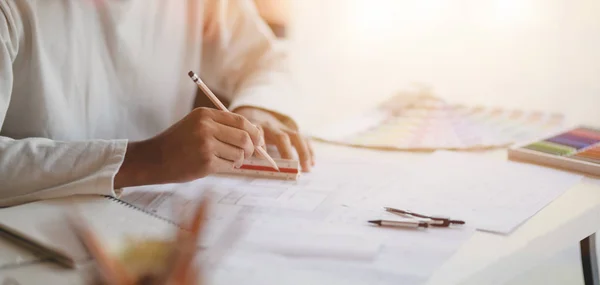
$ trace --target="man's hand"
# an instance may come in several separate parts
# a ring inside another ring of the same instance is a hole
[[[253,154],[256,145],[263,146],[265,142],[260,130],[241,115],[207,108],[197,108],[164,132],[146,141],[130,142],[122,165],[114,180],[114,189],[125,187],[154,184],[174,183],[191,181],[223,170],[241,166],[242,162]]]
[[[234,110],[234,112],[242,115],[260,128],[265,140],[267,144],[272,144],[276,146],[282,158],[287,159],[291,159],[294,157],[293,153],[295,148],[303,171],[308,172],[315,163],[315,159],[313,150],[309,141],[296,130],[286,125],[269,112],[260,109],[249,107],[244,107]]]

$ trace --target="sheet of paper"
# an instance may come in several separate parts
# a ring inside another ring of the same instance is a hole
[[[306,270],[305,274],[314,273],[327,276],[330,283],[317,280],[310,284],[343,284],[344,281],[353,280],[350,284],[401,284],[423,284],[435,270],[441,266],[474,232],[474,228],[462,227],[443,229],[432,228],[425,230],[400,229],[373,227],[366,222],[371,218],[395,218],[378,210],[362,210],[344,207],[333,207],[323,220],[315,221],[298,217],[286,219],[275,217],[264,217],[240,243],[243,252],[254,252],[259,255],[268,253],[280,257],[276,263],[283,271],[292,270],[296,272]],[[244,269],[253,271],[257,276],[273,270],[269,264],[262,261]],[[296,277],[291,275],[289,282],[293,282]],[[286,284],[288,280],[283,277],[282,282]]]
[[[297,181],[291,181],[233,176],[213,176],[185,184],[135,188],[124,191],[123,199],[161,215],[172,215],[203,193],[211,193],[214,208],[217,213],[213,214],[209,223],[210,236],[220,236],[210,224],[219,224],[221,232],[234,222],[247,224],[245,232],[239,239],[225,262],[218,268],[214,284],[227,284],[226,280],[243,280],[245,284],[293,284],[298,280],[311,281],[310,284],[413,284],[421,284],[471,236],[473,229],[469,227],[455,229],[419,231],[373,227],[367,221],[385,214],[380,207],[373,209],[352,208],[341,206],[342,201],[360,201],[359,197],[376,196],[388,191],[393,192],[403,188],[397,179],[412,175],[410,170],[414,161],[374,160],[367,155],[358,159],[330,158],[322,156],[312,172],[301,175]],[[288,276],[272,276],[274,269],[278,273],[288,272]],[[321,276],[321,279],[312,279],[308,276]],[[275,279],[279,283],[271,283],[267,281]]]
[[[468,224],[487,231],[508,234],[525,221],[581,180],[581,176],[562,171],[529,164],[500,160],[496,160],[474,154],[447,152],[436,152],[416,166],[409,177],[404,177],[397,183],[403,186],[395,191],[381,191],[359,201],[350,201],[346,205],[359,207],[374,206],[385,206],[405,209],[432,215],[448,216],[458,219],[466,220]]]
[[[166,219],[179,223],[181,218],[189,220],[189,216],[193,213],[200,196],[205,192],[205,189],[199,189],[196,183],[186,183],[182,184],[175,184],[156,186],[146,186],[126,189],[120,199]],[[201,245],[210,246],[215,244],[237,220],[241,208],[240,206],[224,204],[215,204],[211,206],[207,219],[208,220]],[[217,199],[226,194],[215,191],[211,191],[211,197]]]
[[[362,159],[330,159],[322,158],[318,164],[311,173],[304,174],[296,181],[261,178],[219,175],[208,177],[187,183],[137,187],[124,189],[121,199],[155,213],[163,216],[170,217],[174,215],[173,209],[178,209],[182,212],[186,212],[184,207],[205,193],[210,193],[211,199],[215,204],[237,206],[241,208],[278,209],[290,212],[312,212],[325,209],[330,205],[338,205],[337,200],[342,200],[359,193],[366,193],[374,189],[382,189],[397,178],[399,174],[407,173],[410,168],[410,163],[374,163],[366,157]]]
[[[372,237],[366,236],[360,236],[355,233],[346,231],[340,229],[318,230],[313,229],[291,230],[283,230],[273,226],[267,228],[263,227],[253,227],[249,233],[244,237],[242,243],[244,247],[264,252],[270,252],[284,256],[294,258],[318,258],[336,260],[371,261],[376,258],[382,245],[382,241]]]

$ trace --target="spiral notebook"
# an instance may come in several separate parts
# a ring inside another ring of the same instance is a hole
[[[111,250],[118,250],[127,237],[162,238],[170,238],[178,224],[174,222],[155,215],[142,209],[112,197],[98,196],[74,196],[60,199],[39,201],[12,207],[0,209],[0,229],[8,230],[69,257],[77,264],[87,260],[89,256],[65,221],[65,214],[73,206],[105,245]],[[0,267],[19,263],[40,261],[41,257],[35,258],[30,255],[24,258],[23,251],[5,248],[10,244],[2,242],[0,250]]]

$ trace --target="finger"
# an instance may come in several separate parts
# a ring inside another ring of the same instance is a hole
[[[228,161],[228,167],[231,168],[230,166],[239,167],[243,164],[244,159],[248,157],[247,151],[241,148],[236,147],[224,142],[217,140],[214,147],[214,153],[217,157],[222,159]],[[221,164],[219,161],[217,164]]]
[[[214,136],[217,140],[221,142],[232,146],[242,150],[244,158],[248,158],[253,154],[255,149],[255,145],[250,137],[246,132],[229,126],[223,125],[219,125],[215,131]],[[228,159],[234,161],[236,159]]]
[[[220,124],[224,125],[241,130],[247,133],[252,141],[253,144],[257,145],[261,145],[261,138],[259,129],[244,117],[238,114],[227,112],[217,111],[212,114],[212,119],[216,122]]]
[[[293,150],[291,142],[289,136],[284,132],[278,129],[270,127],[264,127],[265,134],[265,138],[276,146],[280,154],[283,159],[293,159],[293,153],[292,155]]]
[[[300,162],[303,171],[307,172],[310,171],[311,166],[310,157],[310,153],[307,145],[304,139],[301,135],[296,132],[288,132],[288,135],[291,141],[291,142],[296,149]]]
[[[308,147],[309,152],[310,154],[311,166],[314,166],[315,164],[315,157],[314,150],[311,143],[309,139],[306,139],[306,144]]]
[[[260,143],[259,146],[265,146],[265,139],[264,130],[262,126],[258,125],[255,126],[259,129],[260,140],[259,138]]]
[[[241,162],[239,166],[234,164],[236,163],[232,161],[231,161],[215,156],[212,161],[211,164],[211,169],[216,173],[218,173],[228,171],[232,169],[232,168],[241,166]]]

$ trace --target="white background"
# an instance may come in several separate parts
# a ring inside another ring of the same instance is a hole
[[[331,111],[321,115],[330,118],[344,116],[372,105],[416,83],[429,85],[439,97],[455,102],[564,112],[569,116],[570,122],[600,125],[600,1],[596,0],[289,0],[290,18],[288,33],[294,73],[308,104],[325,112],[327,105]],[[343,102],[350,105],[342,109],[334,107],[334,102]],[[322,122],[313,118],[306,118],[306,124]],[[321,100],[321,104],[316,104],[315,98]]]

